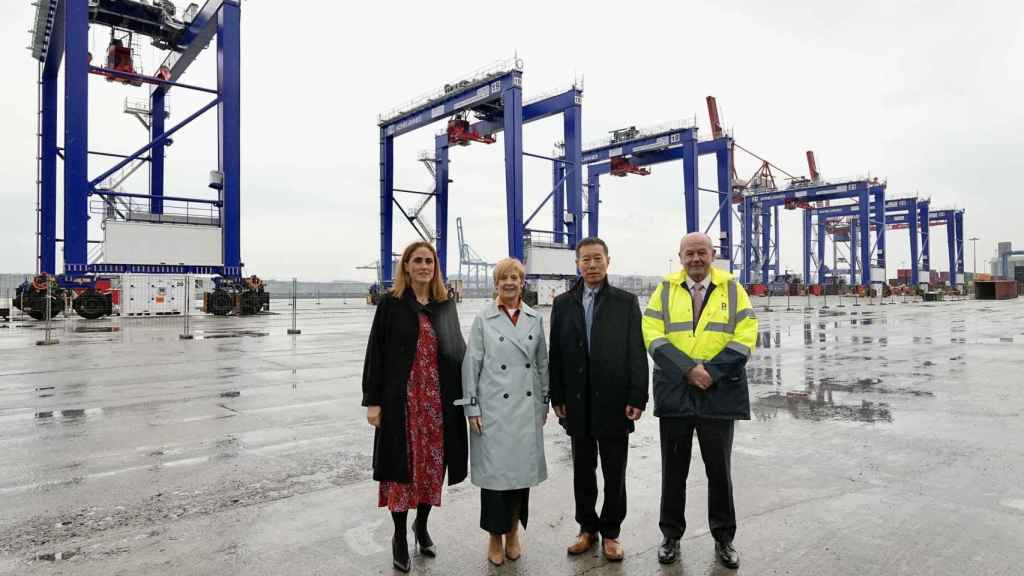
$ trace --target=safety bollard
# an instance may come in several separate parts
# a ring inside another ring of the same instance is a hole
[[[297,329],[297,278],[293,277],[291,298],[292,312],[292,327],[286,332],[290,335],[294,335],[301,334],[301,331]]]
[[[52,311],[52,284],[47,276],[47,282],[46,301],[45,308],[46,312],[45,317],[45,333],[44,340],[38,341],[35,343],[38,345],[52,345],[60,343],[57,339],[52,338],[52,323],[51,319]]]
[[[179,339],[184,340],[192,340],[194,337],[191,331],[190,318],[190,314],[193,303],[192,290],[192,281],[189,275],[185,275],[184,298],[183,323],[183,332],[179,335]]]

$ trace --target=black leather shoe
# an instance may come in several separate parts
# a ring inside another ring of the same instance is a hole
[[[737,569],[739,566],[739,556],[731,542],[720,542],[716,541],[715,548],[717,560],[724,566],[731,569]]]
[[[662,564],[673,564],[678,560],[680,547],[680,543],[679,539],[665,537],[658,549],[658,561]]]
[[[410,558],[407,540],[404,536],[400,537],[396,535],[393,539],[393,564],[394,568],[404,573],[410,572]]]

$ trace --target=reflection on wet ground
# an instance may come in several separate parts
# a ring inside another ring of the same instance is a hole
[[[36,348],[41,323],[12,322],[0,338],[0,574],[340,573],[358,575],[388,572],[388,519],[377,508],[370,458],[373,435],[361,406],[360,374],[373,309],[363,302],[300,303],[299,336],[288,336],[290,313],[244,318],[193,317],[194,340],[180,340],[181,318],[56,322],[58,347]],[[1024,353],[1024,306],[1017,302],[856,303],[787,307],[754,298],[760,324],[757,347],[748,366],[753,420],[737,425],[734,466],[742,528],[739,540],[747,573],[835,573],[1010,574],[1024,558],[1010,543],[1024,539],[1021,517],[1024,494],[1016,485],[1024,473],[1024,398],[1013,376]],[[630,441],[630,512],[623,530],[630,554],[622,573],[599,556],[566,559],[563,546],[577,533],[571,501],[571,452],[567,438],[551,417],[545,432],[549,480],[535,490],[536,518],[527,535],[533,556],[501,570],[507,574],[586,574],[656,573],[660,457],[657,420],[647,412]],[[478,542],[465,536],[478,514],[478,490],[466,483],[447,489],[434,538],[446,544],[445,555],[414,569],[423,574],[488,573]],[[716,573],[703,518],[706,503],[699,451],[694,450],[688,503],[693,529],[684,540],[684,562],[677,574]],[[485,301],[465,301],[459,307],[464,334]],[[951,543],[970,531],[972,553],[950,558]],[[953,518],[964,532],[943,531]],[[957,503],[935,513],[935,502]],[[875,565],[879,556],[899,565]],[[936,558],[918,565],[909,558]]]

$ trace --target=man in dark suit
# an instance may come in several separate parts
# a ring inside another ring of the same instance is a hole
[[[629,435],[645,409],[648,398],[648,362],[641,329],[641,312],[636,296],[607,284],[607,270],[610,262],[606,243],[598,238],[586,238],[576,246],[576,261],[581,275],[573,288],[554,299],[551,319],[549,364],[551,404],[571,437],[574,472],[575,518],[580,527],[577,539],[566,551],[571,555],[579,555],[591,549],[601,534],[603,555],[610,561],[621,561],[625,553],[617,538],[626,513],[626,467]],[[600,516],[596,512],[598,454],[604,479],[604,501]]]

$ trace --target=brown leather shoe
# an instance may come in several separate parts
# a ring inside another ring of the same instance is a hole
[[[500,566],[504,563],[503,548],[503,540],[501,536],[496,536],[492,534],[489,539],[488,552],[488,559],[491,564],[495,566]]]
[[[567,553],[574,556],[582,554],[593,548],[597,540],[597,535],[595,534],[584,532],[578,534],[576,542],[567,548]]]
[[[518,530],[519,524],[516,522],[510,532],[505,535],[505,557],[511,561],[516,561],[521,557],[522,549],[519,537]]]
[[[622,546],[616,539],[604,538],[602,540],[602,551],[604,556],[608,561],[615,562],[623,561],[624,555],[624,551]]]

